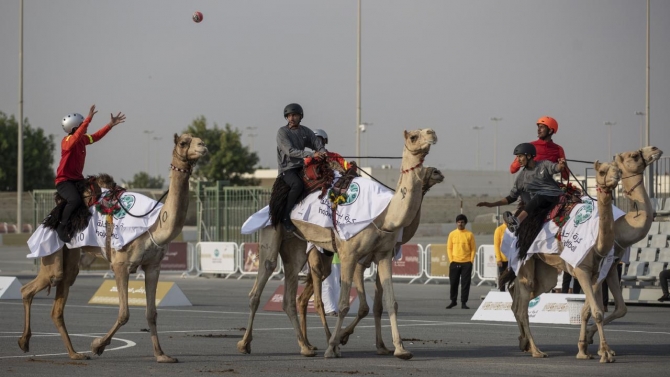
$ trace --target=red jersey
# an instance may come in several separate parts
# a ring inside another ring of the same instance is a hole
[[[559,158],[565,159],[565,154],[562,147],[552,141],[546,141],[538,139],[530,143],[536,147],[536,154],[535,161],[547,160],[557,164]],[[520,166],[517,159],[514,159],[510,167],[510,172],[513,174],[520,170]],[[569,171],[567,168],[561,172],[561,177],[566,180],[569,179]]]
[[[61,159],[57,171],[55,181],[56,185],[61,182],[71,180],[79,180],[84,179],[83,172],[86,155],[86,145],[94,143],[98,141],[108,133],[112,129],[109,124],[105,126],[92,135],[85,134],[92,117],[87,117],[73,134],[65,136],[61,143]]]

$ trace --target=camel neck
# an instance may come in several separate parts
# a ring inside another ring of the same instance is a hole
[[[653,217],[651,202],[644,186],[638,179],[642,180],[644,176],[640,175],[631,176],[636,173],[623,172],[624,177],[631,177],[622,179],[622,184],[625,192],[624,197],[629,200],[629,209],[625,216],[623,216],[615,221],[615,233],[617,243],[624,247],[630,246],[646,236],[650,228]]]
[[[158,219],[151,229],[157,244],[164,245],[176,238],[181,231],[185,222],[189,199],[189,189],[190,165],[175,158],[174,157],[171,165],[180,168],[171,170],[170,177],[169,192],[166,198],[165,204],[162,208]],[[185,163],[188,166],[188,170],[181,168]]]
[[[417,212],[420,208],[423,197],[422,190],[422,180],[419,174],[420,170],[414,169],[402,174],[396,187],[396,191],[389,204],[386,215],[381,228],[386,231],[395,231],[410,225],[416,216]]]

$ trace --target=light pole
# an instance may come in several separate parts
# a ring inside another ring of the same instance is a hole
[[[471,128],[476,131],[476,141],[477,139],[476,146],[477,144],[476,151],[476,169],[480,171],[480,164],[479,159],[480,149],[479,136],[479,132],[485,128],[481,126],[475,126]]]
[[[504,119],[500,117],[491,117],[490,120],[494,122],[495,126],[494,133],[494,148],[493,152],[494,170],[495,172],[497,169],[497,140],[498,122],[502,121]]]
[[[360,137],[361,115],[361,0],[358,0],[358,12],[357,35],[357,84],[356,99],[357,103],[356,112],[356,162],[360,167]]]
[[[611,158],[612,156],[611,143],[611,131],[613,126],[616,125],[616,122],[605,121],[603,125],[608,126],[608,158]]]
[[[22,233],[22,194],[24,185],[23,178],[23,95],[23,9],[24,2],[21,0],[20,5],[20,45],[19,58],[20,62],[19,67],[19,103],[18,124],[17,159],[17,233]]]
[[[368,127],[374,124],[372,123],[365,122],[358,125],[358,136],[361,133],[365,133]],[[366,138],[366,152],[367,150],[368,138]],[[357,157],[360,157],[360,154],[357,153]],[[366,165],[368,162],[366,158],[366,160]],[[359,137],[359,142],[360,140],[360,136]]]
[[[146,171],[147,175],[150,175],[150,141],[151,137],[150,135],[155,131],[144,130],[143,133],[145,133],[147,136],[147,164]]]
[[[249,126],[245,128],[245,129],[250,131],[247,135],[250,140],[249,144],[250,152],[254,153],[254,138],[259,135],[258,134],[254,132],[257,128],[258,127],[253,127]]]
[[[643,117],[640,129],[640,148],[642,148],[645,146],[644,141],[644,130],[645,120]],[[645,112],[641,111],[637,111],[633,114],[640,116],[645,116],[646,114]]]

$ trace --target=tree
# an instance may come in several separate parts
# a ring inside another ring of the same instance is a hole
[[[122,180],[122,185],[129,189],[148,188],[156,188],[161,189],[165,183],[165,179],[160,176],[154,177],[145,172],[139,172],[134,175],[132,180],[127,182]]]
[[[224,129],[220,129],[215,122],[213,129],[208,129],[204,115],[194,120],[185,132],[200,138],[205,142],[209,153],[199,160],[194,173],[195,177],[203,177],[210,181],[227,180],[233,185],[254,185],[258,184],[257,180],[250,178],[243,178],[243,174],[253,174],[255,170],[254,166],[259,162],[259,156],[254,152],[250,152],[248,147],[242,145],[241,140],[242,134],[237,128],[232,129],[230,124],[226,124]]]
[[[27,119],[23,123],[23,169],[24,191],[30,191],[38,189],[54,188],[55,173],[53,168],[55,145],[53,135],[45,135],[44,131],[40,128],[35,129],[31,127]],[[13,191],[17,190],[18,123],[13,116],[9,117],[0,110],[0,159],[0,190]]]

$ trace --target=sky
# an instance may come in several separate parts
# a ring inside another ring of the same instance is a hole
[[[304,126],[324,129],[329,135],[329,150],[353,157],[356,151],[357,0],[201,0],[187,1],[165,0],[24,0],[24,115],[32,125],[56,136],[54,171],[60,158],[61,118],[71,112],[86,114],[93,103],[99,111],[88,130],[92,134],[109,121],[111,113],[124,112],[128,118],[97,144],[89,146],[84,174],[109,173],[118,181],[129,180],[140,170],[167,177],[174,133],[182,133],[196,117],[205,116],[210,126],[230,124],[244,133],[243,142],[259,154],[262,167],[276,168],[276,131],[285,124],[283,107],[295,101],[305,108]],[[372,123],[361,136],[362,156],[401,156],[404,129],[433,128],[440,139],[429,154],[426,164],[447,170],[507,170],[516,144],[537,139],[535,121],[546,114],[557,119],[560,128],[553,140],[564,147],[568,159],[609,161],[609,151],[616,153],[639,148],[645,119],[634,112],[646,110],[646,0],[362,0],[361,122]],[[651,0],[651,52],[650,135],[653,145],[670,152],[670,1]],[[19,0],[0,1],[0,111],[10,115],[19,115]],[[370,165],[399,164],[398,160],[369,160]],[[192,22],[191,14],[198,9],[205,16],[201,23]],[[570,164],[580,170],[588,165]]]

